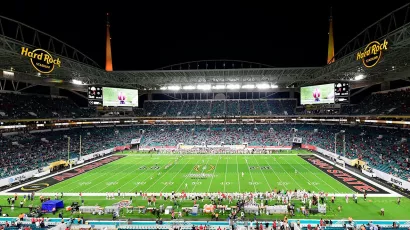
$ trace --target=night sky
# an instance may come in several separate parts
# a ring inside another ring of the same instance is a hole
[[[326,65],[329,9],[333,7],[334,28],[336,53],[347,42],[368,26],[387,14],[408,2],[403,0],[393,1],[384,1],[381,5],[371,1],[329,1],[324,5],[316,1],[303,1],[306,3],[298,3],[294,1],[271,1],[264,3],[256,1],[238,1],[234,2],[220,1],[193,1],[187,2],[165,1],[111,1],[112,3],[104,5],[103,1],[50,1],[31,1],[16,0],[1,2],[0,14],[24,23],[50,34],[75,47],[96,61],[103,67],[105,58],[105,30],[106,12],[111,12],[111,28],[114,70],[150,70],[173,64],[190,61],[210,59],[231,59],[258,62],[278,67],[321,66]]]

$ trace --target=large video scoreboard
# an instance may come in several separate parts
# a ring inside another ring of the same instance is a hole
[[[349,82],[338,82],[340,83],[335,83],[335,93],[334,91],[335,99],[335,103],[343,104],[351,102],[350,101],[350,91]]]
[[[137,90],[133,89],[113,88],[109,87],[93,86],[88,86],[88,100],[90,106],[100,106],[123,107],[138,107],[139,95]]]
[[[300,99],[301,105],[327,104],[344,104],[350,102],[350,88],[349,82],[340,82],[336,83],[325,84],[301,87],[300,92]]]
[[[95,106],[102,105],[103,99],[103,94],[102,87],[98,86],[89,86],[88,89],[88,101],[90,106]]]

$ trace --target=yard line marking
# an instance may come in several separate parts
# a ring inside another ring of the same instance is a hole
[[[147,188],[146,187],[145,192],[148,192],[149,187],[150,188],[155,184],[163,177],[169,173],[170,169],[174,168],[177,164],[173,164],[170,168],[167,169],[169,170],[160,177],[153,183]],[[155,174],[158,172],[153,172],[155,173],[150,174],[150,176],[146,178],[147,179],[143,181],[145,182],[147,180],[149,179],[147,178],[153,177],[151,176]],[[136,185],[135,189],[137,187]]]
[[[114,170],[116,171],[113,175],[111,172],[111,167],[110,170],[104,169],[102,168],[103,171],[100,176],[94,177],[96,178],[91,178],[93,182],[94,181],[101,181],[95,184],[94,184],[90,187],[83,191],[87,191],[90,188],[95,186],[96,185],[106,181],[107,179],[112,177],[126,170],[135,166],[134,163],[136,163],[139,161],[137,160],[134,161],[132,161],[130,166],[126,167],[124,170],[118,171],[115,169],[119,167],[119,165],[118,164],[114,164]],[[95,176],[95,174],[90,174],[90,176]],[[102,177],[103,177],[102,181],[98,180]],[[83,181],[83,179],[79,178],[77,179],[79,179]],[[108,175],[112,175],[113,176],[108,176]],[[104,187],[104,188],[105,189],[107,186]]]
[[[294,181],[299,188],[300,189],[304,189],[304,188],[300,186],[294,178],[284,169],[280,163],[278,165],[282,168],[285,173]]]
[[[304,164],[297,162],[297,163],[306,169],[313,174],[323,182],[333,189],[336,193],[341,193],[334,188],[321,178],[316,175],[316,173],[312,172],[310,169],[305,167]],[[324,173],[320,170],[314,166],[313,167],[314,169],[318,171],[322,174],[324,174],[330,178],[333,178],[331,179],[335,180],[334,178],[325,173]],[[350,190],[353,190],[351,189],[344,184],[339,182],[341,184]]]
[[[116,189],[119,189],[123,187],[127,184],[131,182],[132,180],[133,182],[132,178],[131,180],[127,180],[129,181],[125,183],[118,188]],[[146,172],[143,170],[141,170],[141,172],[137,174],[134,178],[138,178],[138,176]],[[138,170],[142,167],[148,165],[147,163],[146,165],[144,165],[137,167],[137,169],[132,172],[132,173]],[[119,180],[120,180],[125,177],[130,175],[129,174],[128,172],[125,176],[120,178]],[[155,159],[150,158],[153,159],[148,163],[152,163],[150,162],[157,160]],[[162,160],[160,161],[161,163],[162,161]],[[155,169],[154,171],[156,172]],[[166,159],[162,159],[164,160]],[[132,192],[131,190],[130,192]]]
[[[107,181],[107,179],[114,178],[120,174],[121,173],[128,170],[129,169],[131,169],[135,167],[136,166],[132,163],[129,167],[124,168],[123,170],[117,171],[117,172],[112,174],[112,175],[107,177],[103,179],[99,182],[89,187],[83,192],[88,191],[92,188],[98,185]],[[130,170],[132,171],[125,174],[125,175],[120,178],[122,178],[129,175],[134,171]],[[110,186],[108,186],[107,185],[100,190],[101,191],[105,189]],[[96,180],[97,178],[93,179]],[[118,178],[117,182],[119,180]],[[101,177],[97,177],[99,178]],[[137,169],[138,171],[138,168]]]
[[[270,164],[266,159],[264,159],[267,163],[271,169],[271,171],[273,171],[275,175],[282,184],[283,187],[284,185],[286,191],[287,190],[288,190],[286,185],[282,183],[284,182],[281,180],[281,179],[276,173],[273,168]]]
[[[178,173],[175,174],[171,179],[172,182],[174,178],[178,175],[179,175],[182,170],[185,169],[186,165],[187,166],[188,162],[192,161],[189,159],[187,162],[187,163],[184,163],[186,164],[182,167],[181,168],[180,172],[179,170]],[[165,186],[161,189],[160,193],[163,191],[166,186]]]
[[[131,171],[127,173],[123,176],[118,179],[118,181],[125,177],[126,177],[138,170],[139,170],[139,168],[144,166],[146,165],[141,165],[143,166],[136,167],[136,169],[135,170],[131,170]],[[121,171],[114,173],[115,174],[107,178],[110,178],[117,175],[122,172],[126,170],[121,170]],[[104,187],[99,191],[108,190],[106,189],[110,186],[106,186]],[[126,169],[128,169],[136,166],[137,165],[131,164],[131,167],[127,167]],[[97,184],[99,184],[104,183],[107,179],[102,179],[104,180]],[[139,175],[144,173],[144,171],[142,171],[142,172],[137,175]],[[153,158],[150,162],[151,163],[153,161],[155,160]],[[118,187],[117,191],[119,189]],[[137,162],[139,161],[138,159]],[[94,187],[93,185],[92,187]]]
[[[272,191],[272,189],[265,175],[264,174],[263,170],[261,169],[260,165],[257,160],[255,156],[254,157],[254,158],[256,162],[257,163],[260,170],[263,175],[264,178],[269,187],[270,191]]]
[[[214,176],[218,165],[219,160],[221,157],[222,156],[218,156],[218,158],[214,171],[212,175],[210,185],[209,183],[208,193],[210,193],[210,190]],[[225,174],[226,176],[226,173]]]
[[[237,158],[239,156],[236,155],[236,161],[237,169],[238,183],[239,188],[238,192],[241,192],[240,186],[240,182],[239,169],[238,159]]]
[[[227,169],[228,164],[227,163],[228,163],[228,159],[226,159],[226,166],[225,172],[224,185],[224,192],[226,192],[226,183]]]
[[[95,176],[95,173],[97,171],[105,170],[103,170],[103,167],[107,167],[104,169],[113,168],[114,168],[118,165],[114,164],[110,164],[115,162],[111,162],[107,164],[106,164],[88,171],[83,173],[76,176],[60,182],[50,186],[45,189],[49,190],[47,189],[54,187],[52,186],[57,187],[57,185],[61,185],[63,182],[67,183],[58,188],[59,190],[69,192],[74,190],[78,186],[70,186],[77,183],[81,180],[81,181],[85,181],[85,179]],[[100,176],[105,176],[106,173],[100,173],[103,175],[96,177],[98,178],[92,178],[93,182],[96,179],[102,177]],[[67,190],[63,189],[61,189],[66,187],[69,186],[73,189]],[[118,161],[120,161],[126,158],[121,158],[123,159],[119,159]],[[84,176],[84,178],[80,178],[80,176]],[[57,174],[59,175],[54,175],[57,176],[62,174]],[[94,173],[90,173],[93,172],[94,172]]]
[[[93,176],[93,173],[87,174],[88,173],[99,169],[100,171],[102,166],[107,166],[107,168],[111,168],[116,166],[114,164],[110,164],[111,162],[109,164],[103,165],[99,167],[95,168],[94,169],[83,173],[74,177],[70,178],[65,181],[62,181],[58,183],[52,185],[46,188],[47,190],[52,187],[60,184],[60,186],[62,182],[66,182],[67,183],[58,189],[64,188],[75,183],[78,183],[79,181],[79,180],[78,176],[82,175],[86,175],[83,180],[92,176]],[[53,176],[58,176],[62,174],[57,174]],[[70,189],[69,191],[71,191]],[[71,180],[73,181],[70,181]]]
[[[302,177],[312,185],[318,189],[318,192],[322,190],[318,187],[318,186],[313,183],[311,183],[312,181],[306,178],[303,174],[304,173],[297,173],[297,174],[302,176]],[[292,166],[294,165],[289,164],[289,163],[286,158],[287,157],[283,158],[287,163],[289,165],[295,170],[298,170],[294,167]]]
[[[184,177],[184,179],[177,189],[176,191],[180,191],[179,190],[184,183],[188,177]],[[197,163],[196,161],[196,165],[195,163],[196,166],[201,160],[200,156]],[[191,174],[195,167],[192,167],[191,171],[188,173]]]
[[[250,175],[252,180],[253,187],[254,185],[255,193],[257,192],[257,191],[254,179],[253,178],[252,174],[249,168],[249,165],[247,161],[247,158],[245,158],[246,163],[248,167],[247,166],[249,173],[250,171]]]
[[[195,184],[192,191],[195,192],[195,189],[198,183],[195,183]],[[209,161],[211,158],[208,158],[207,162],[206,162],[205,166],[207,166]],[[199,180],[199,178],[198,178],[196,182],[200,181]],[[203,174],[203,171],[202,172]]]

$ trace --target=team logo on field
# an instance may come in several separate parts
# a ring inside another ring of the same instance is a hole
[[[32,184],[25,186],[21,188],[21,191],[38,191],[45,188],[49,186],[49,184],[47,183],[39,183],[35,184]]]
[[[199,165],[195,165],[194,168],[195,171],[198,172],[202,172],[204,171],[209,172],[214,170],[215,168],[215,166],[213,165],[207,165],[203,166]]]

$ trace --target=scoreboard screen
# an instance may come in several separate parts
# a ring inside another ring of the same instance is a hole
[[[121,107],[125,106],[134,107],[138,107],[138,101],[139,99],[138,90],[132,89],[117,88],[103,87],[103,106],[110,106]]]
[[[91,99],[102,99],[102,87],[94,86],[89,86],[88,89],[88,98]]]
[[[332,82],[331,84],[315,85],[311,86],[301,87],[300,92],[300,100],[302,105],[319,104],[331,104],[335,103],[334,92],[334,88],[335,86]]]
[[[88,89],[88,97],[89,105],[93,106],[94,105],[102,105],[103,96],[103,92],[102,87],[98,86],[89,86]]]
[[[335,93],[334,91],[335,99],[335,103],[349,103],[350,96],[350,92],[349,83],[347,82],[338,82],[340,83],[335,83]]]

